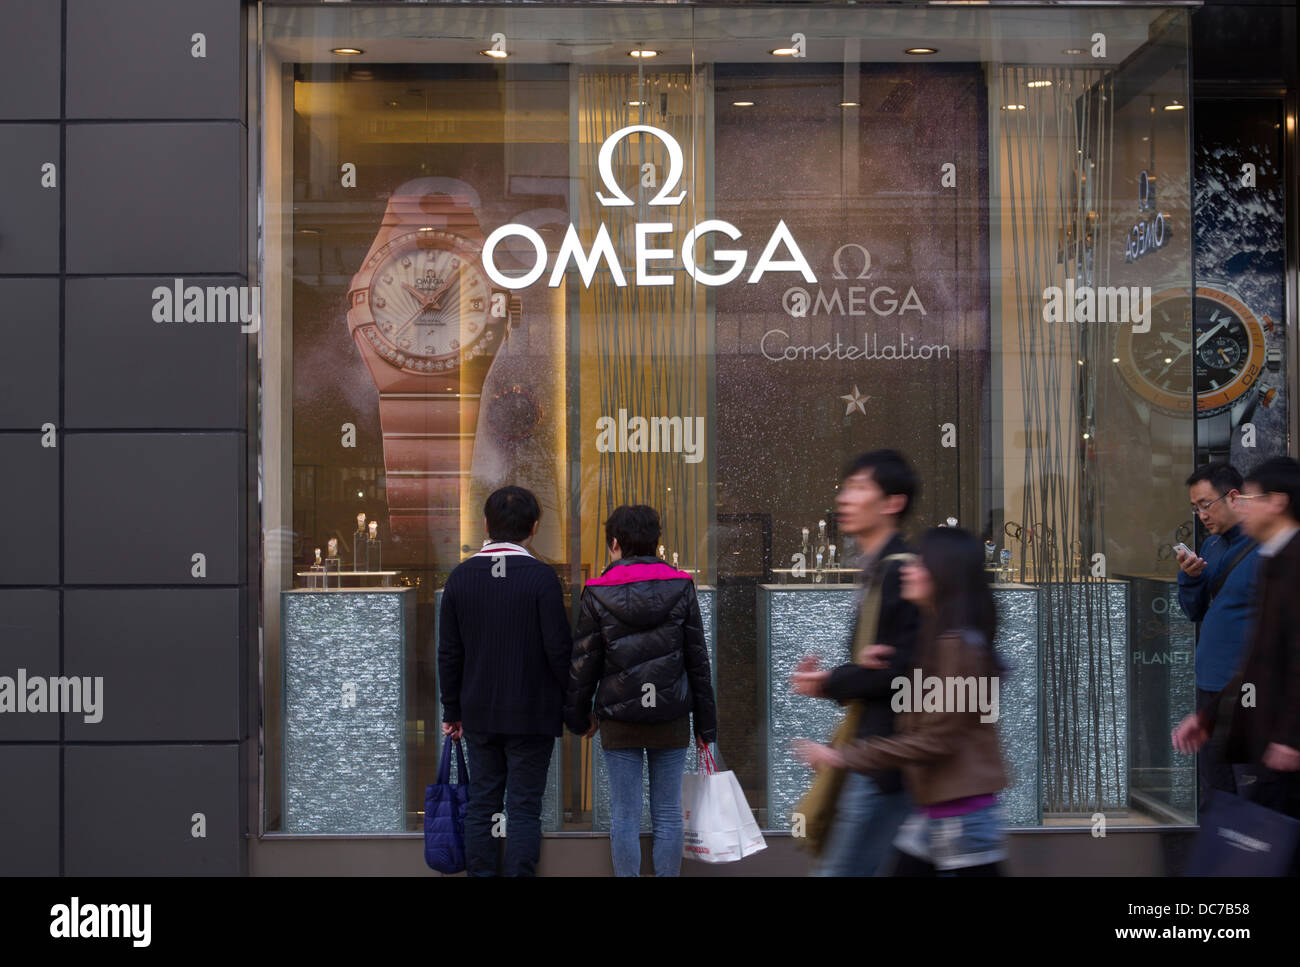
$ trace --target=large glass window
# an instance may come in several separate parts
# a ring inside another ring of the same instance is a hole
[[[360,834],[416,832],[441,745],[435,659],[439,591],[450,569],[481,544],[483,498],[508,482],[531,488],[544,508],[534,552],[556,568],[571,599],[608,564],[600,524],[619,503],[652,503],[664,517],[663,556],[697,578],[714,663],[721,748],[764,828],[781,831],[810,776],[789,752],[792,737],[825,737],[839,710],[790,693],[788,674],[807,651],[845,661],[856,561],[831,512],[842,465],[857,452],[884,446],[904,451],[924,480],[909,530],[953,522],[984,538],[1002,617],[999,647],[1012,669],[1000,699],[1009,821],[1019,826],[1193,822],[1194,763],[1169,749],[1169,728],[1193,706],[1192,627],[1178,614],[1172,544],[1193,541],[1183,479],[1193,466],[1193,333],[1186,12],[1153,8],[515,7],[372,4],[261,8],[263,266],[262,404],[264,828],[267,832]],[[551,831],[608,829],[608,797],[598,741],[567,735],[557,742],[543,820]]]

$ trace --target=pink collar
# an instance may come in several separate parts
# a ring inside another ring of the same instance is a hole
[[[693,579],[690,574],[680,571],[661,561],[620,564],[611,567],[603,574],[587,582],[588,585],[605,586],[616,585],[651,580]]]

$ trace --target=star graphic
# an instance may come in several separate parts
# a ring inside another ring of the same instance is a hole
[[[856,407],[861,414],[865,415],[865,402],[873,398],[861,394],[856,384],[854,384],[852,395],[843,395],[838,398],[847,401],[845,415],[851,414]]]

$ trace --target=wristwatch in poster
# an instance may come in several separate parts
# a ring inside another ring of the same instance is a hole
[[[1138,422],[1147,427],[1153,487],[1168,484],[1176,480],[1181,483],[1182,467],[1190,458],[1192,443],[1193,396],[1190,359],[1194,338],[1191,322],[1191,303],[1188,287],[1164,288],[1151,296],[1150,327],[1145,333],[1134,333],[1130,325],[1118,326],[1114,359]]]
[[[1149,406],[1153,441],[1162,422],[1190,416],[1194,398],[1199,448],[1208,451],[1211,460],[1229,460],[1232,431],[1249,420],[1258,405],[1269,406],[1278,393],[1264,378],[1281,370],[1282,351],[1267,348],[1266,336],[1275,326],[1267,315],[1253,313],[1226,283],[1211,281],[1196,287],[1194,305],[1185,287],[1168,288],[1152,295],[1152,328],[1147,334],[1133,335],[1129,326],[1119,330],[1116,355],[1127,386]],[[1188,374],[1189,365],[1194,369],[1195,395]]]
[[[493,288],[482,267],[480,253],[484,237],[476,211],[477,193],[456,179],[430,177],[408,181],[393,192],[374,241],[349,287],[347,325],[378,389],[390,533],[406,560],[425,547],[430,564],[446,569],[461,560],[460,509],[468,484],[482,386],[496,354],[519,315],[519,300],[510,292]]]
[[[1197,395],[1198,447],[1209,451],[1211,460],[1229,459],[1232,431],[1249,421],[1258,405],[1270,406],[1278,391],[1267,383],[1266,376],[1280,371],[1282,359],[1281,349],[1267,349],[1266,335],[1275,329],[1270,316],[1255,313],[1224,283],[1208,282],[1197,287],[1195,309],[1195,378]]]

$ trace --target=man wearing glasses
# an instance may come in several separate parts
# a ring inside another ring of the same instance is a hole
[[[1264,462],[1248,475],[1238,499],[1243,515],[1243,527],[1260,545],[1258,612],[1251,635],[1248,654],[1242,669],[1223,691],[1224,703],[1212,702],[1184,720],[1173,733],[1174,746],[1184,752],[1196,751],[1215,731],[1216,723],[1228,733],[1227,760],[1257,766],[1252,800],[1293,817],[1300,817],[1300,462],[1278,456]],[[1300,860],[1299,853],[1292,861],[1293,875]]]
[[[1187,479],[1192,509],[1210,534],[1199,555],[1179,549],[1179,603],[1189,619],[1200,624],[1195,660],[1196,704],[1198,711],[1214,700],[1236,672],[1243,658],[1251,627],[1259,547],[1242,526],[1242,508],[1236,503],[1243,485],[1241,474],[1226,461],[1202,466]],[[1198,757],[1199,806],[1205,808],[1211,789],[1237,793],[1233,770],[1224,758],[1223,735],[1201,748]]]

